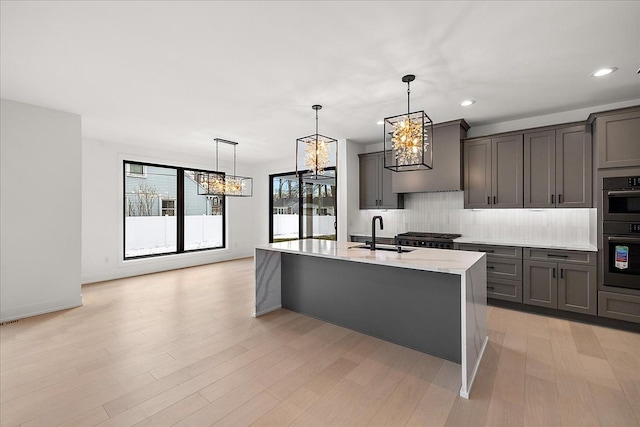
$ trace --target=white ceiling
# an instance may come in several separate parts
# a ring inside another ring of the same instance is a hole
[[[1,97],[80,114],[85,137],[214,156],[212,138],[219,137],[238,141],[238,161],[253,163],[293,155],[296,138],[315,133],[312,104],[320,103],[320,134],[362,142],[381,141],[382,128],[375,121],[406,111],[406,87],[400,79],[410,72],[418,77],[411,87],[413,109],[424,109],[436,123],[461,118],[476,126],[640,98],[640,2],[427,2],[373,1],[191,2],[111,1],[99,2],[1,1],[0,85]],[[601,66],[617,66],[619,71],[598,80],[589,74]],[[469,97],[478,103],[463,109],[458,102]]]

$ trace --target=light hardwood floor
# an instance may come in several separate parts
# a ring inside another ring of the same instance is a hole
[[[459,365],[286,310],[281,310],[253,319],[253,259],[246,259],[83,286],[84,307],[26,319],[0,327],[1,395],[1,426],[208,426],[287,426],[359,425],[426,426],[640,426],[640,334],[489,307],[490,340],[470,401],[459,398],[460,376]]]

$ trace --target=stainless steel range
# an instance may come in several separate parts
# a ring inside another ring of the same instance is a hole
[[[453,249],[453,240],[460,237],[460,234],[442,233],[410,232],[402,233],[395,236],[395,245],[430,248]]]

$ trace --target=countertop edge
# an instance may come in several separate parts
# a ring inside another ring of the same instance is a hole
[[[356,262],[383,266],[440,273],[453,274],[460,276],[464,275],[468,271],[481,261],[482,257],[487,256],[483,253],[478,253],[478,258],[470,265],[466,269],[456,268],[433,268],[425,266],[407,264],[398,262],[394,262],[394,260],[380,260],[368,258],[352,258],[335,255],[312,252],[302,252],[298,250],[283,248],[276,248],[269,245],[254,246],[254,250],[263,250],[302,255],[313,256],[350,262]],[[350,247],[361,245],[361,243],[353,242],[347,242]],[[416,251],[430,250],[417,248]],[[433,250],[441,251],[444,249],[430,249]]]
[[[588,252],[597,252],[598,250],[596,246],[591,245],[587,246],[567,245],[555,245],[540,243],[505,241],[496,241],[480,239],[469,237],[462,237],[454,239],[454,243],[480,244],[484,245],[505,246],[525,247],[532,248],[549,249],[566,250],[570,250]]]

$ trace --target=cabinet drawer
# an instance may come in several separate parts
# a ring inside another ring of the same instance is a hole
[[[493,255],[487,255],[487,278],[496,278],[514,280],[522,280],[522,261],[518,259],[501,258]]]
[[[598,316],[606,317],[621,320],[637,323],[640,323],[640,296],[631,295],[600,291],[598,294]]]
[[[529,248],[524,248],[524,259],[539,261],[554,262],[574,263],[590,265],[596,265],[597,252],[588,252],[564,250]]]
[[[461,243],[458,245],[460,250],[481,252],[485,252],[489,255],[493,257],[500,257],[513,258],[522,259],[522,248],[518,247],[507,246],[485,245],[473,244]]]
[[[487,278],[487,297],[492,298],[522,303],[522,281],[491,278]]]

